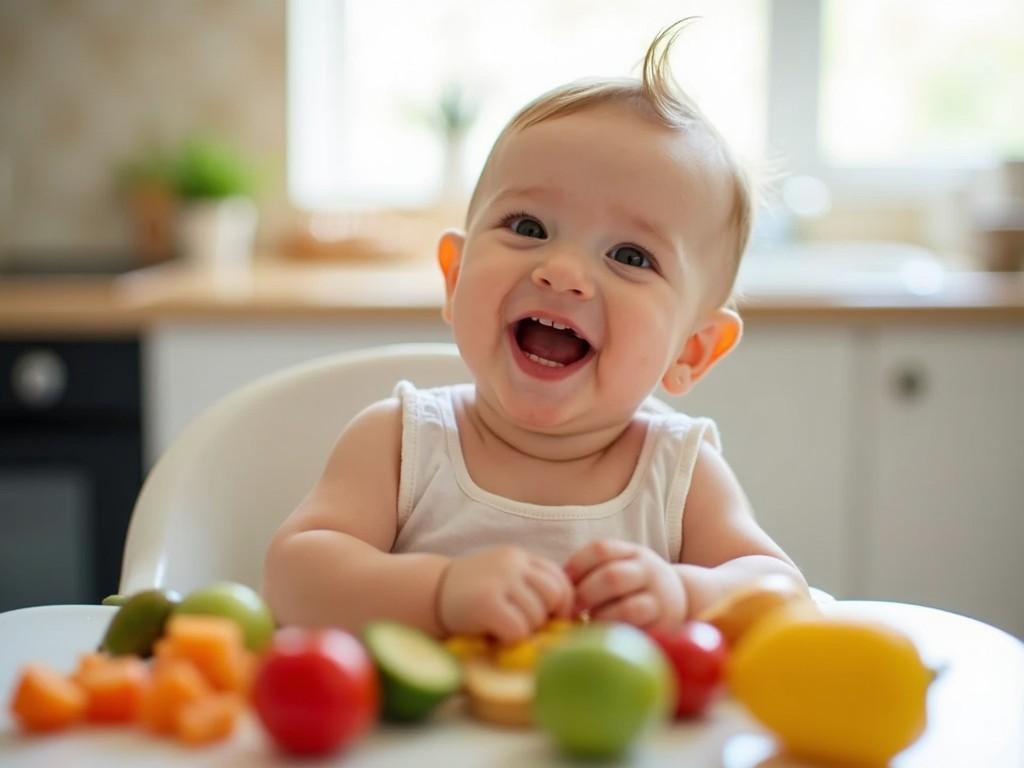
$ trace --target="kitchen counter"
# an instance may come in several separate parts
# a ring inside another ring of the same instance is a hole
[[[143,269],[112,278],[34,278],[0,279],[0,335],[47,334],[97,335],[130,334],[167,320],[218,320],[331,321],[359,316],[436,317],[443,299],[442,279],[431,261],[377,265],[330,266],[265,262],[239,273],[204,272],[173,265]],[[747,323],[885,323],[893,321],[931,323],[1024,322],[1024,273],[949,271],[916,286],[894,279],[836,279],[814,285],[740,284],[740,309]]]

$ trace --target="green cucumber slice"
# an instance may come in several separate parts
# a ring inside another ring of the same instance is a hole
[[[443,701],[458,690],[461,684],[462,672],[458,661],[440,642],[421,630],[394,622],[381,621],[368,624],[363,633],[364,642],[378,670],[382,693],[382,713],[385,718],[408,722],[425,718]]]

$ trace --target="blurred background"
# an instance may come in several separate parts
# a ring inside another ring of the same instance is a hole
[[[947,607],[1024,635],[1024,613],[1014,589],[1024,578],[1016,543],[1024,538],[1024,412],[1020,399],[1024,377],[1024,5],[1016,0],[860,0],[636,0],[630,3],[566,0],[400,2],[393,0],[0,0],[0,543],[0,610],[33,602],[85,600],[114,590],[124,530],[142,475],[188,421],[226,393],[270,371],[329,352],[383,343],[450,339],[438,315],[441,290],[432,255],[440,228],[461,224],[466,200],[495,135],[519,106],[547,88],[581,76],[634,74],[652,36],[679,17],[695,16],[672,53],[675,75],[719,127],[764,187],[756,228],[737,286],[748,329],[742,347],[677,407],[719,420],[727,453],[766,526],[818,586],[842,595],[900,599]]]
[[[570,0],[480,4],[457,0],[413,4],[394,0],[184,0],[180,2],[93,0],[26,2],[0,2],[3,120],[0,124],[0,242],[7,253],[102,252],[133,249],[132,192],[172,180],[168,168],[187,142],[214,144],[244,171],[246,179],[222,178],[230,191],[259,195],[259,243],[274,246],[313,223],[327,240],[354,226],[353,212],[435,209],[440,202],[458,209],[499,129],[517,108],[542,90],[580,76],[634,74],[648,42],[661,27],[682,16],[698,16],[675,48],[674,72],[755,171],[772,183],[760,221],[758,245],[810,240],[887,240],[920,244],[950,259],[987,258],[984,233],[1021,224],[1005,199],[1021,197],[1024,151],[1021,31],[1024,9],[1012,0],[931,3],[920,0],[850,3],[803,0],[645,0],[627,5]]]

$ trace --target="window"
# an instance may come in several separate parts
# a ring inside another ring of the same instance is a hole
[[[821,150],[824,162],[839,166],[918,166],[922,165],[975,166],[1024,152],[1024,7],[1020,0],[988,0],[968,3],[903,0],[880,2],[833,2],[827,4],[824,21],[824,60],[822,69]]]
[[[289,10],[289,185],[291,198],[300,208],[317,209],[387,204],[413,206],[429,203],[441,193],[445,155],[444,139],[433,126],[441,99],[454,90],[478,112],[465,138],[464,162],[457,174],[464,190],[470,189],[498,132],[519,107],[543,91],[570,80],[592,75],[634,76],[648,44],[660,28],[682,16],[701,15],[674,48],[673,67],[677,80],[696,98],[740,154],[756,157],[764,152],[765,0],[636,0],[626,3],[585,0],[433,0],[421,3],[404,0],[292,0]]]
[[[743,158],[780,160],[787,172],[822,177],[834,189],[863,190],[875,195],[918,195],[1002,158],[1024,155],[1024,47],[1018,43],[1024,24],[1024,5],[1017,0],[976,0],[968,4],[942,0],[639,0],[496,0],[486,3],[463,0],[291,0],[289,9],[289,189],[294,204],[306,209],[425,205],[443,195],[443,178],[453,176],[465,192],[471,187],[496,134],[516,109],[547,88],[584,75],[634,75],[648,42],[660,28],[682,16],[701,16],[682,36],[672,55],[676,79],[693,95]],[[456,151],[448,151],[437,121],[439,104],[446,98],[476,114]]]

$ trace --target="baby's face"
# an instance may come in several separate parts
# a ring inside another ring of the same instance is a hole
[[[448,310],[458,345],[475,378],[479,394],[520,426],[555,433],[626,419],[660,381],[711,304],[709,296],[727,280],[732,236],[727,225],[732,203],[732,183],[716,163],[710,145],[654,123],[619,105],[605,105],[547,121],[509,135],[496,151],[478,191],[461,254],[457,280],[449,288]]]

